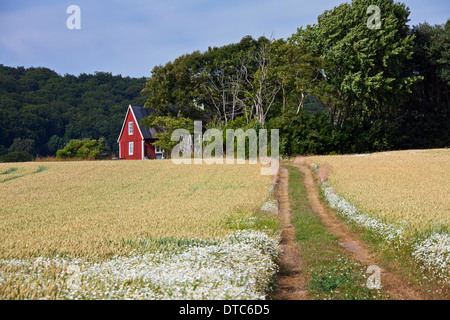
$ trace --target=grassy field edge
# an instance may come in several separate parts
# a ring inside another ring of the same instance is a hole
[[[308,298],[316,300],[378,300],[387,298],[386,293],[381,290],[367,288],[367,282],[366,267],[348,258],[343,250],[339,245],[336,237],[327,231],[323,223],[310,207],[305,187],[303,183],[303,175],[297,167],[285,166],[289,172],[289,193],[292,217],[292,222],[296,232],[296,240],[300,247],[301,254],[307,269],[303,271],[307,279]]]
[[[311,168],[320,192],[323,202],[336,212],[339,219],[344,222],[362,239],[369,245],[372,251],[377,253],[380,263],[389,271],[397,274],[414,286],[420,288],[423,293],[434,299],[450,299],[450,291],[449,275],[436,266],[434,262],[441,260],[445,269],[448,258],[447,240],[450,235],[447,227],[438,225],[425,229],[420,232],[410,230],[401,224],[389,223],[368,212],[359,211],[356,205],[350,204],[356,215],[362,216],[366,219],[374,221],[371,225],[382,225],[382,228],[376,227],[375,228],[364,226],[360,218],[349,217],[342,205],[332,205],[327,189],[332,187],[326,182],[321,181],[317,175],[319,166],[313,164]],[[417,258],[417,249],[420,245],[426,246],[421,260]],[[444,239],[432,240],[435,235],[442,235]],[[342,195],[331,195],[342,198],[340,200],[346,201]],[[428,255],[432,255],[432,261]]]

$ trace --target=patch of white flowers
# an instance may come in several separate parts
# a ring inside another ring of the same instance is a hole
[[[260,210],[265,213],[274,214],[278,214],[278,201],[275,199],[271,199],[273,200],[269,200],[264,203]]]
[[[382,237],[390,244],[401,244],[405,239],[404,235],[406,231],[406,222],[402,222],[402,226],[385,223],[382,219],[374,217],[355,208],[357,207],[336,193],[332,187],[326,182],[321,182],[321,189],[329,205],[339,213],[343,217],[347,220]]]
[[[57,287],[58,299],[150,299],[154,300],[187,299],[191,300],[208,299],[231,299],[258,300],[267,298],[278,270],[277,259],[281,251],[281,236],[265,227],[264,231],[249,229],[235,231],[220,241],[194,241],[189,245],[182,246],[172,251],[168,250],[144,253],[133,251],[125,256],[116,256],[111,259],[95,262],[69,257],[59,257],[49,258],[0,260],[0,289],[12,287],[16,289],[20,287],[30,292],[24,299],[50,299],[56,297],[47,295]],[[270,189],[269,198],[260,211],[278,214],[278,203],[273,197],[275,183]],[[251,217],[237,221],[238,225],[251,228],[258,217]],[[8,292],[0,290],[0,299],[9,299]]]
[[[311,163],[310,166],[312,170],[313,170],[316,174],[319,168],[319,165],[315,164],[316,163]]]
[[[278,200],[275,197],[275,193],[277,185],[277,183],[273,183],[270,188],[269,191],[268,199],[265,201],[260,209],[263,213],[266,213],[276,215],[278,214],[279,206]]]
[[[0,276],[0,286],[8,281],[8,277],[21,278],[21,282],[31,286],[38,286],[45,291],[46,283],[42,281],[49,268],[59,271],[48,284],[55,283],[59,287],[61,299],[227,299],[265,299],[278,268],[276,262],[279,250],[279,238],[268,236],[265,232],[242,230],[232,234],[225,239],[214,244],[195,244],[177,252],[161,252],[142,254],[132,253],[128,256],[117,256],[109,260],[94,263],[79,259],[61,258],[40,258],[33,260],[16,260],[0,261],[3,266]],[[15,273],[4,272],[6,265],[15,268]],[[49,297],[39,297],[45,299]]]
[[[426,268],[431,271],[439,278],[450,285],[450,235],[443,233],[433,233],[431,236],[420,239],[406,239],[407,230],[407,222],[403,221],[399,225],[388,224],[381,219],[374,217],[367,213],[358,210],[355,205],[351,203],[341,196],[337,194],[328,182],[321,181],[320,186],[326,200],[332,208],[348,221],[366,229],[385,239],[386,243],[395,246],[409,246],[412,250],[412,255],[414,259],[422,264]],[[311,169],[317,173],[319,169],[318,164],[311,164]]]

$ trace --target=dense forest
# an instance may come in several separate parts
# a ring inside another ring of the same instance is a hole
[[[105,153],[117,153],[117,139],[128,105],[143,105],[147,98],[141,94],[146,78],[137,79],[128,77],[114,76],[109,73],[98,72],[93,75],[83,74],[77,76],[69,75],[61,76],[46,68],[14,68],[0,65],[0,156],[9,152],[25,152],[40,156],[53,155],[72,139],[98,139],[103,137],[105,141]]]
[[[440,148],[450,146],[449,96],[450,76],[450,20],[444,24],[432,26],[426,23],[411,27],[407,25],[410,12],[404,4],[388,0],[372,1],[382,9],[381,29],[369,27],[368,23],[367,0],[354,0],[326,11],[319,16],[316,24],[300,28],[287,39],[276,39],[244,37],[240,42],[183,55],[164,65],[155,66],[149,78],[133,78],[101,72],[90,75],[60,75],[46,68],[16,68],[0,65],[0,156],[15,152],[24,152],[34,155],[54,155],[72,139],[104,139],[104,154],[117,154],[117,137],[128,105],[140,105],[157,110],[159,115],[144,120],[144,124],[163,126],[169,134],[174,124],[191,123],[183,120],[202,120],[207,128],[263,128],[280,130],[280,152],[285,155],[304,154],[356,153],[408,148]],[[161,138],[159,146],[167,150],[171,146]]]
[[[160,111],[162,115],[143,120],[148,125],[157,124],[173,131],[173,118],[202,119],[211,127],[226,128],[280,129],[280,152],[285,155],[305,154],[358,153],[407,148],[437,148],[450,146],[449,96],[450,74],[450,20],[445,24],[432,26],[425,23],[412,27],[408,25],[409,9],[403,4],[388,0],[369,1],[365,0],[354,0],[326,11],[319,16],[316,24],[300,28],[287,39],[274,39],[245,37],[238,43],[183,55],[163,66],[155,66],[143,92],[149,96],[145,106]],[[382,13],[380,29],[371,26],[369,4],[378,5]],[[307,102],[319,100],[323,107],[313,114],[305,110]],[[157,143],[163,150],[171,147],[167,134]]]

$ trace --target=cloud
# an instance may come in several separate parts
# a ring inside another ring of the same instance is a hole
[[[164,64],[183,54],[240,41],[243,36],[250,35],[256,38],[263,35],[278,38],[287,38],[301,26],[315,23],[319,14],[345,1],[339,0],[227,0],[169,0],[165,1],[153,0],[117,0],[103,1],[77,0],[76,4],[81,8],[81,30],[68,30],[66,26],[67,7],[76,2],[67,0],[19,1],[0,1],[0,62],[9,65],[46,66],[60,73],[91,73],[95,71],[106,71],[118,74],[137,76],[150,76],[150,71],[155,65]],[[406,3],[411,9],[412,13],[422,17],[435,15],[440,17],[449,12],[446,0],[411,0]]]

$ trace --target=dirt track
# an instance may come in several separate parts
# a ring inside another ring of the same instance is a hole
[[[306,282],[302,273],[304,269],[304,264],[301,258],[299,247],[295,240],[295,230],[291,222],[291,215],[289,202],[288,185],[288,169],[281,167],[279,173],[277,196],[279,203],[280,210],[279,214],[283,229],[282,234],[282,241],[281,243],[283,251],[280,262],[280,271],[277,289],[274,294],[274,299],[279,300],[305,300],[307,292],[305,288]]]
[[[368,245],[354,234],[345,223],[340,220],[332,210],[322,203],[311,171],[304,157],[297,157],[293,164],[304,174],[304,181],[311,207],[323,222],[328,230],[333,234],[338,237],[339,244],[343,247],[350,257],[361,264],[369,266],[376,265],[380,267],[381,273],[381,282],[382,286],[389,294],[392,299],[407,300],[426,300],[424,296],[404,280],[390,272],[386,271],[379,263],[376,255],[370,251]],[[305,281],[302,275],[303,264],[301,260],[301,253],[295,241],[294,233],[294,229],[290,221],[291,214],[289,208],[288,183],[288,174],[287,169],[281,167],[279,175],[279,187],[280,217],[283,226],[282,241],[283,248],[285,251],[281,258],[280,267],[279,287],[275,293],[274,298],[282,300],[297,300],[306,299]]]

